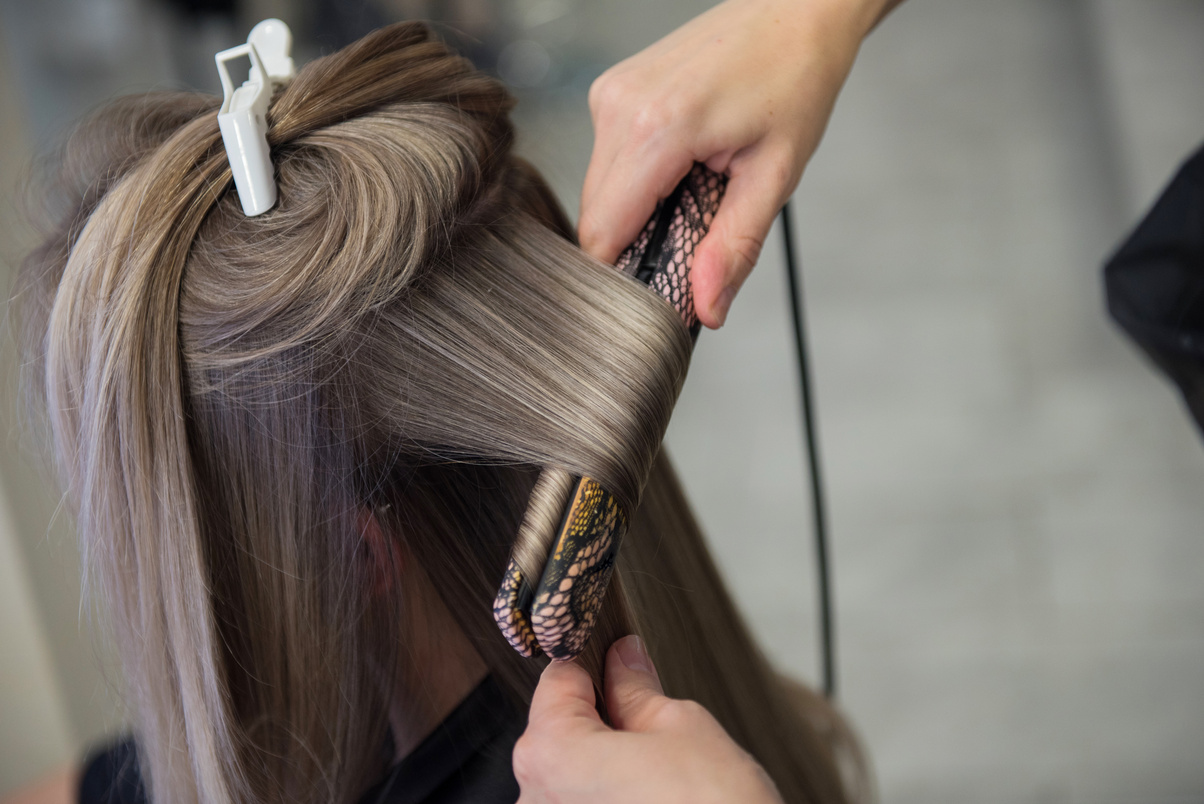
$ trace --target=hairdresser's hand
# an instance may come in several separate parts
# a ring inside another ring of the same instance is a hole
[[[722,325],[733,297],[752,269],[775,216],[795,188],[824,131],[838,92],[850,70],[861,40],[886,10],[900,0],[727,0],[601,75],[590,88],[589,103],[595,130],[595,143],[583,189],[579,234],[584,249],[605,262],[613,262],[653,213],[657,200],[668,195],[695,161],[705,162],[713,171],[730,173],[730,184],[710,232],[699,246],[692,271],[695,305],[699,320],[712,329]]]
[[[712,716],[697,703],[666,698],[650,660],[637,637],[626,637],[612,645],[607,657],[605,683],[608,713],[614,728],[606,727],[597,714],[592,683],[586,672],[573,663],[551,663],[545,670],[532,701],[528,728],[514,748],[513,770],[522,790],[519,804],[686,804],[741,802],[745,804],[782,804],[773,782],[751,756],[736,745]]]

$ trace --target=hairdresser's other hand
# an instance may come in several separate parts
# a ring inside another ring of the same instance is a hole
[[[669,194],[695,161],[705,162],[713,171],[730,173],[730,184],[710,231],[697,250],[692,272],[695,306],[700,321],[711,328],[722,326],[733,297],[752,269],[776,214],[794,190],[823,133],[837,95],[850,70],[862,39],[886,10],[900,0],[726,0],[640,52],[606,71],[590,88],[589,103],[595,131],[595,143],[582,194],[579,233],[583,248],[605,262],[613,262],[653,213],[657,201]]]
[[[594,690],[588,674],[574,663],[551,663],[544,672],[533,697],[527,729],[514,748],[513,770],[521,788],[520,804],[700,804],[738,802],[745,804],[782,804],[772,780],[750,755],[737,746],[713,717],[697,703],[666,698],[650,659],[637,636],[616,641],[608,653],[605,672],[607,710],[614,729],[603,724],[596,710]]]

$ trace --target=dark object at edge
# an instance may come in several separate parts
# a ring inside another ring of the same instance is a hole
[[[1204,146],[1183,165],[1148,214],[1104,266],[1104,276],[1108,307],[1112,316],[1158,366],[1178,385],[1189,409],[1204,435]]]

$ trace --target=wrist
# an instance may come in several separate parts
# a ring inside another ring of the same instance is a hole
[[[813,6],[818,15],[822,17],[829,30],[838,31],[858,46],[861,42],[888,13],[904,0],[802,0],[803,4]],[[801,0],[793,0],[793,5],[798,6]]]
[[[872,30],[894,9],[903,3],[904,0],[884,0],[879,5],[881,6],[878,11],[877,15],[872,24],[870,30]]]
[[[800,60],[798,66],[812,76],[826,73],[833,86],[840,88],[851,69],[862,42],[875,23],[883,5],[891,0],[787,0],[783,3],[775,0],[779,6],[786,5],[800,23],[796,33],[811,55],[810,59]]]

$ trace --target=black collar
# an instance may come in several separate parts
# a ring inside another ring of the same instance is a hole
[[[512,706],[493,677],[486,677],[420,745],[391,768],[384,780],[367,792],[360,800],[360,804],[430,804],[460,801],[515,801],[519,794],[510,766],[510,756],[514,743],[525,728],[526,714]]]

